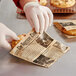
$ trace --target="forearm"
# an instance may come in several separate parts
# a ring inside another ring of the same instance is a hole
[[[37,2],[39,0],[20,0],[19,2],[22,8],[23,8],[26,3],[31,2]]]

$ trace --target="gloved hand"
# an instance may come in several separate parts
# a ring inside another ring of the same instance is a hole
[[[36,32],[44,33],[42,32],[45,31],[46,31],[49,25],[50,26],[51,26],[53,22],[53,15],[50,9],[47,7],[41,5],[37,2],[30,2],[26,4],[25,3],[23,10],[24,8],[24,11],[28,20],[32,27],[33,28],[35,28]]]
[[[10,40],[15,39],[13,40],[18,40],[20,38],[17,37],[15,33],[5,26],[4,24],[0,23],[0,47],[3,48],[10,50],[11,49],[11,45],[9,44],[9,40],[7,40],[7,38],[8,36]]]

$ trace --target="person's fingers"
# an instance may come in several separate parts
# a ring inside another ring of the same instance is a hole
[[[11,38],[15,40],[19,40],[19,39],[16,34],[17,33],[12,32],[14,31],[9,30],[6,34],[6,35],[11,37]]]
[[[39,21],[37,15],[34,10],[32,10],[30,15],[32,23],[34,23],[34,27],[37,33],[39,33]]]
[[[44,30],[45,20],[42,12],[41,12],[39,13],[38,14],[39,22],[40,24],[40,28],[39,29],[41,34],[42,34]]]
[[[50,9],[46,7],[46,10],[48,14],[49,18],[49,25],[50,27],[53,23],[53,14]]]
[[[11,43],[13,39],[9,37],[10,38],[6,38],[6,40],[10,43]]]
[[[43,12],[45,20],[45,24],[44,31],[46,31],[49,25],[49,17],[46,11]]]
[[[0,47],[4,48],[8,50],[11,50],[11,46],[6,39],[6,37],[5,36],[1,36],[0,41]]]
[[[34,28],[34,24],[30,16],[26,16],[28,21],[29,21],[30,24],[32,28]]]

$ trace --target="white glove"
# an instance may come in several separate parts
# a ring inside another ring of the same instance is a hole
[[[51,26],[53,22],[53,15],[50,9],[47,7],[41,5],[37,2],[30,2],[24,5],[24,11],[28,20],[32,27],[33,28],[35,28],[36,32],[44,33],[42,32],[45,31],[46,31],[49,25],[50,26]]]
[[[9,37],[10,40],[14,40],[12,39],[16,40],[20,39],[17,37],[15,33],[5,26],[4,24],[0,23],[0,47],[3,48],[10,50],[11,48],[11,46],[9,42],[6,37]]]

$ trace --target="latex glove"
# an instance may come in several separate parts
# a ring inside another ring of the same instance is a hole
[[[14,39],[14,40],[18,40],[19,39],[13,31],[12,31],[4,25],[5,24],[0,23],[0,47],[2,48],[6,48],[4,49],[10,50],[11,48],[11,46],[8,41],[10,41],[6,39],[8,38],[5,37],[9,37],[10,40]]]
[[[28,20],[32,27],[33,28],[35,28],[36,32],[44,33],[42,32],[45,31],[46,31],[49,25],[50,26],[51,26],[53,22],[53,15],[50,9],[47,7],[41,5],[37,2],[30,2],[24,5],[24,11]]]

